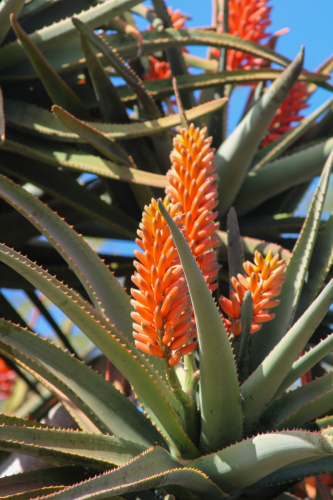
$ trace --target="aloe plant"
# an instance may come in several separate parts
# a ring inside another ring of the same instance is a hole
[[[57,333],[57,346],[28,329],[22,315],[1,294],[0,354],[9,373],[15,372],[31,391],[17,401],[15,391],[0,419],[0,449],[42,459],[53,467],[0,479],[0,496],[9,498],[47,496],[63,499],[96,498],[275,498],[303,478],[332,471],[332,376],[323,369],[322,360],[331,365],[332,338],[328,328],[333,291],[329,273],[332,262],[332,217],[324,224],[322,214],[332,163],[332,99],[292,127],[278,127],[278,116],[290,117],[287,104],[291,91],[303,102],[319,86],[332,90],[328,80],[332,59],[312,73],[303,69],[303,48],[293,62],[276,52],[274,36],[266,46],[259,39],[247,40],[225,26],[214,30],[188,29],[158,0],[148,9],[135,0],[80,2],[81,13],[68,3],[53,11],[51,1],[5,2],[0,17],[4,38],[0,52],[0,83],[2,87],[0,185],[2,288],[21,289]],[[131,400],[81,360],[86,356],[52,317],[36,289],[81,331],[86,345],[95,345],[108,361],[107,380],[111,365],[132,388]],[[224,139],[227,102],[235,86],[251,84],[254,90],[238,126]],[[109,254],[98,256],[81,236],[133,240],[138,232],[136,258]],[[59,400],[80,432],[41,423],[41,417]],[[320,174],[320,179],[306,218],[293,215],[310,181]],[[211,47],[208,59],[195,58],[180,48],[197,44]],[[146,64],[158,64],[177,78],[147,78]],[[139,33],[132,14],[143,16],[155,28]],[[202,122],[218,125],[213,140],[216,154]],[[205,74],[191,75],[185,64],[204,68]],[[113,86],[114,75],[121,76],[127,85]],[[172,94],[176,93],[178,113],[172,113]],[[195,101],[193,91],[201,88],[200,102]],[[95,175],[92,183],[80,174]],[[124,278],[126,292],[116,278]],[[271,62],[282,69],[270,69]]]

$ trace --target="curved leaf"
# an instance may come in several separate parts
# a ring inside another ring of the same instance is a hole
[[[333,454],[333,437],[304,431],[282,431],[277,433],[260,435],[247,439],[223,450],[195,460],[181,462],[188,466],[196,468],[202,471],[206,474],[227,493],[234,493],[241,489],[255,483],[269,474],[300,460],[307,461],[316,458],[321,458]]]
[[[316,239],[311,260],[309,266],[307,279],[304,284],[303,288],[296,311],[295,319],[299,318],[314,299],[333,263],[333,215],[332,213],[324,226],[319,232]]]
[[[7,451],[14,451],[43,459],[56,465],[64,463],[93,467],[99,469],[109,469],[111,464],[118,465],[122,465],[143,451],[145,447],[127,440],[117,438],[113,436],[99,435],[83,432],[78,432],[70,430],[50,429],[0,425],[0,449]]]
[[[51,500],[63,500],[96,499],[108,497],[109,498],[122,494],[154,488],[166,486],[170,484],[179,485],[187,488],[204,500],[208,497],[215,500],[222,500],[227,497],[216,485],[209,480],[205,474],[198,470],[183,468],[179,468],[179,464],[164,450],[159,447],[148,450],[138,457],[121,467],[117,469],[94,478],[50,496]]]
[[[52,110],[56,117],[67,127],[86,141],[111,160],[112,162],[119,163],[128,167],[133,166],[133,160],[131,161],[124,149],[113,140],[105,136],[95,128],[76,118],[65,110],[58,106],[53,106]]]
[[[216,172],[218,177],[219,187],[219,211],[220,215],[224,215],[237,195],[242,185],[249,166],[260,142],[269,126],[274,116],[276,111],[285,98],[300,74],[303,66],[304,53],[303,48],[296,58],[271,85],[255,105],[248,112],[239,124],[223,143],[217,151],[216,156]],[[242,147],[238,146],[242,143]]]
[[[185,239],[176,225],[169,215],[161,202],[159,202],[159,208],[169,227],[177,248],[186,279],[195,315],[199,344],[200,370],[200,400],[201,426],[200,447],[207,452],[215,450],[241,439],[242,433],[242,414],[238,380],[236,368],[230,343],[217,307],[192,253]]]
[[[47,110],[26,102],[9,99],[5,99],[4,106],[7,125],[15,129],[20,130],[33,135],[42,136],[48,139],[64,142],[84,142],[84,140],[76,134],[69,132],[67,127],[62,124],[51,112]],[[108,124],[104,123],[84,122],[89,126],[93,127],[110,139],[115,139],[124,140],[152,135],[176,126],[181,124],[180,114],[176,114],[154,120],[140,123],[120,124]],[[211,113],[225,105],[227,99],[218,99],[207,103],[199,105],[189,110],[186,110],[186,115],[189,121],[193,121],[197,118]]]
[[[316,411],[316,408],[310,407],[311,403],[319,401],[324,393],[328,391],[331,393],[328,399],[331,399],[331,404],[333,408],[333,400],[331,391],[333,388],[333,373],[326,375],[295,389],[290,391],[274,401],[266,410],[261,417],[259,426],[266,431],[278,429],[280,430],[289,428],[292,424],[292,428],[299,427],[321,414],[325,411],[315,414],[315,417],[305,418],[312,412]],[[321,401],[319,405],[330,404],[327,400],[325,402]],[[293,423],[295,419],[298,423]]]
[[[120,209],[113,205],[108,204],[102,200],[94,193],[79,184],[69,173],[52,168],[45,168],[45,164],[36,161],[32,162],[28,162],[22,157],[15,157],[15,177],[26,182],[30,182],[44,191],[61,200],[67,205],[73,206],[76,210],[83,213],[92,219],[100,222],[111,229],[117,234],[127,239],[133,240],[136,234],[137,222]],[[12,167],[14,158],[12,153],[2,152],[1,156],[0,169],[0,173],[11,176],[13,171]]]
[[[54,166],[58,168],[61,167],[76,171],[88,173],[112,179],[152,186],[165,188],[167,184],[167,180],[165,176],[154,174],[136,169],[123,166],[101,158],[101,157],[80,152],[76,149],[65,146],[61,147],[61,151],[55,151],[55,148],[48,148],[36,141],[36,144],[33,148],[11,140],[6,140],[2,147],[5,150],[20,154]]]

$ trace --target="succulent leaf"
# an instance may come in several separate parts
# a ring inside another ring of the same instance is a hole
[[[55,105],[52,110],[56,117],[67,127],[86,141],[111,160],[112,162],[119,163],[128,167],[133,166],[133,162],[122,147],[117,144],[113,139],[110,139],[93,127],[78,119],[60,107]]]
[[[36,457],[57,465],[64,463],[86,466],[98,469],[106,470],[112,465],[122,465],[143,451],[146,448],[136,443],[126,440],[106,435],[99,435],[83,432],[74,432],[70,430],[38,428],[15,426],[0,425],[0,448],[6,451],[10,451],[19,449],[21,453]]]
[[[123,166],[101,158],[101,157],[89,154],[67,146],[62,146],[60,151],[55,151],[54,147],[41,146],[39,141],[36,141],[34,147],[30,147],[23,144],[7,139],[2,147],[4,150],[18,153],[56,167],[63,167],[75,171],[89,173],[112,179],[163,188],[167,185],[167,179],[163,176],[140,170]],[[29,140],[30,144],[34,142]]]
[[[240,439],[242,434],[242,416],[236,368],[231,348],[226,331],[216,305],[201,272],[189,247],[184,237],[165,209],[160,201],[159,208],[169,227],[178,251],[188,286],[195,315],[199,344],[200,368],[200,378],[201,382],[200,389],[201,432],[200,445],[202,450],[211,451]],[[216,390],[220,395],[219,399],[216,398]],[[224,384],[227,379],[229,384]]]
[[[104,498],[106,493],[110,499],[110,497],[131,492],[166,486],[170,484],[175,485],[180,485],[192,491],[203,500],[208,497],[217,500],[222,500],[227,497],[205,474],[198,470],[183,468],[179,468],[179,464],[164,450],[160,448],[153,448],[145,452],[118,469],[114,470],[70,488],[69,488],[49,497],[53,500],[78,500],[82,498],[93,499]]]
[[[69,173],[55,169],[45,169],[45,165],[36,161],[28,162],[22,157],[15,157],[15,169],[16,177],[25,182],[30,182],[50,194],[72,206],[78,211],[114,230],[115,233],[127,239],[134,239],[136,232],[136,221],[114,205],[109,205],[102,200],[95,194],[86,189],[73,179]],[[2,174],[10,176],[12,174],[13,154],[3,151],[1,157],[0,170]]]
[[[76,134],[69,132],[67,127],[62,124],[51,112],[23,101],[18,101],[10,99],[6,99],[4,103],[4,107],[7,125],[14,129],[56,141],[81,143],[86,141]],[[84,122],[86,125],[94,128],[110,139],[129,140],[127,139],[138,138],[151,135],[181,124],[180,114],[176,114],[154,120],[141,123],[119,124],[112,124],[88,122]],[[186,115],[190,121],[213,112],[221,107],[225,105],[226,99],[219,99],[195,107],[186,111]]]
[[[280,430],[285,429],[291,429],[302,426],[306,423],[314,419],[317,415],[326,414],[330,411],[333,406],[333,396],[332,398],[333,380],[331,373],[314,380],[285,394],[271,404],[263,414],[261,420],[261,425],[266,431],[276,429]]]
[[[332,436],[325,436],[319,433],[312,433],[304,431],[283,431],[275,433],[258,435],[242,441],[221,451],[190,461],[184,461],[184,465],[196,468],[202,471],[227,493],[236,493],[241,489],[255,483],[271,473],[301,460],[304,462],[324,457],[333,453],[333,443]]]
[[[96,96],[97,101],[99,105],[99,109],[104,121],[109,122],[113,121],[123,123],[128,123],[129,121],[125,106],[121,101],[119,94],[117,90],[106,73],[101,63],[92,49],[87,38],[80,34],[80,40],[83,54],[85,58]]]
[[[228,214],[227,223],[228,247],[229,276],[230,278],[237,275],[239,273],[243,274],[244,270],[243,266],[244,260],[244,253],[241,240],[236,211],[231,207]]]

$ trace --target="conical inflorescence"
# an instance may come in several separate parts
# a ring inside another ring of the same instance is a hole
[[[145,207],[145,211],[138,232],[139,237],[136,241],[142,252],[136,250],[135,255],[137,259],[134,263],[136,271],[132,277],[132,281],[139,289],[131,289],[133,299],[132,304],[136,312],[132,313],[135,343],[138,348],[147,353],[167,360],[170,366],[177,364],[183,356],[193,351],[197,346],[197,342],[192,340],[197,335],[192,319],[191,302],[181,263],[169,229],[164,219],[159,212],[156,200],[152,200],[151,204]],[[168,212],[175,222],[180,225],[185,216],[181,211],[180,203],[170,204],[167,197],[164,203]]]
[[[218,197],[214,160],[214,151],[211,147],[211,138],[206,137],[206,128],[200,129],[191,124],[189,129],[182,128],[180,133],[174,139],[174,148],[170,156],[172,165],[166,175],[170,184],[166,189],[166,194],[173,203],[181,202],[182,212],[186,215],[183,222],[186,229],[186,238],[207,283],[211,291],[217,289],[216,279],[219,268],[216,249],[221,243],[215,232],[220,226],[216,221],[218,213],[213,211],[218,204],[217,195]]]

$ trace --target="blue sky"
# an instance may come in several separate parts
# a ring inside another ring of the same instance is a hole
[[[271,28],[267,30],[273,33],[285,27],[290,29],[289,33],[280,37],[276,49],[280,53],[291,59],[295,58],[302,45],[305,44],[305,69],[314,70],[333,53],[333,32],[332,28],[333,16],[333,0],[319,0],[315,3],[311,0],[270,0],[267,5],[272,6],[271,18],[272,22]],[[207,26],[211,24],[212,0],[167,0],[167,5],[175,9],[179,9],[193,18],[187,22],[187,27]],[[230,107],[229,131],[236,125],[242,112],[243,104],[248,91],[244,88],[238,88],[235,92]],[[331,97],[328,91],[318,89],[309,100],[311,106],[304,112],[305,116]],[[189,52],[205,58],[206,52],[206,47],[190,47]],[[145,3],[149,5],[150,1]]]

